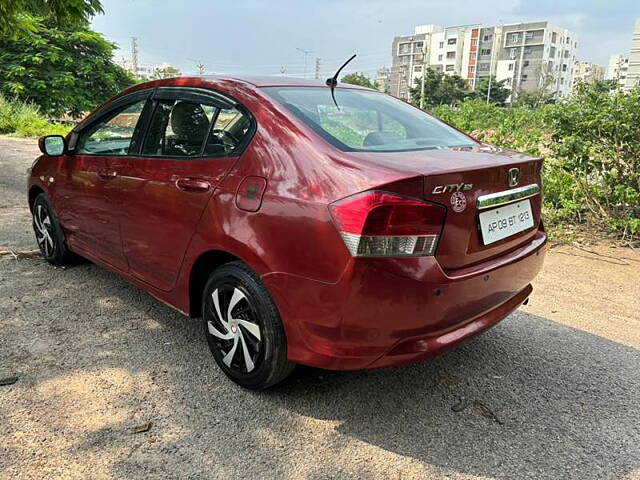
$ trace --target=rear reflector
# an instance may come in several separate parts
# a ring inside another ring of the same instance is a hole
[[[373,257],[429,256],[434,254],[446,213],[445,207],[413,198],[382,191],[370,191],[342,199],[330,205],[330,211],[337,227],[348,249],[352,256]]]

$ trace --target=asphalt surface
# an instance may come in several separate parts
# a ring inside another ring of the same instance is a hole
[[[589,251],[564,247],[551,250],[532,302],[483,335],[441,358],[409,367],[363,372],[333,372],[302,368],[284,385],[258,394],[235,386],[218,370],[208,350],[199,321],[186,319],[115,275],[88,263],[64,269],[52,267],[37,257],[16,259],[6,252],[0,258],[0,380],[18,376],[16,383],[0,387],[0,478],[351,478],[640,479],[640,310],[636,303],[640,295],[640,255],[630,250],[594,247]],[[0,137],[0,251],[26,251],[35,249],[25,197],[25,171],[37,153],[33,142]]]

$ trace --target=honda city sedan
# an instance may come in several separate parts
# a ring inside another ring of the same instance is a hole
[[[228,377],[246,388],[263,389],[284,380],[298,363],[337,371],[402,365],[429,359],[492,327],[527,300],[544,257],[546,236],[541,219],[541,159],[483,144],[422,111],[388,95],[362,87],[280,77],[185,77],[138,84],[108,101],[77,125],[67,137],[47,136],[39,140],[43,154],[33,164],[27,186],[36,240],[45,260],[61,266],[81,256],[116,273],[187,316],[202,317],[204,334],[217,364]]]

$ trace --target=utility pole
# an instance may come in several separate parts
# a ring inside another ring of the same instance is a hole
[[[318,57],[316,57],[315,64],[315,79],[320,79],[320,58]]]
[[[132,65],[134,73],[134,74],[137,78],[138,74],[139,63],[138,56],[138,37],[132,37],[131,45],[132,61]]]
[[[423,42],[423,60],[422,71],[421,88],[420,105],[420,109],[424,109],[425,82],[426,66],[427,66],[426,55],[427,52],[426,47],[427,42],[426,36]],[[431,36],[428,37],[431,39]]]
[[[306,78],[307,72],[307,60],[308,54],[312,53],[314,52],[306,50],[296,47],[296,49],[304,54],[304,73],[303,77]]]

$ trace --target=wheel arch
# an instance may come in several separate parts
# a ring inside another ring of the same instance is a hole
[[[200,254],[191,267],[189,278],[189,315],[192,317],[200,317],[200,309],[204,288],[209,276],[214,270],[227,263],[235,261],[243,261],[240,258],[224,250],[210,250]]]
[[[46,192],[40,187],[36,185],[32,185],[34,186],[31,186],[28,192],[28,205],[31,212],[33,212],[33,205],[37,196],[42,193]]]

